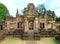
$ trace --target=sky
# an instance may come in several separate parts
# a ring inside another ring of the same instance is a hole
[[[38,4],[45,4],[45,6],[47,9],[48,11],[50,8],[51,11],[55,11],[56,16],[58,16],[59,18],[60,14],[60,0],[0,0],[0,3],[2,3],[6,6],[9,11],[10,15],[15,16],[16,15],[16,11],[18,8],[19,12],[19,15],[21,13],[24,8],[25,7],[29,4],[27,3],[34,3],[34,4],[37,8]]]

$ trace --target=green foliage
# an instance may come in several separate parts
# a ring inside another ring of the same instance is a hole
[[[50,17],[52,17],[52,11],[50,10],[47,11],[47,16]]]
[[[60,22],[60,17],[58,17],[57,16],[56,21]]]
[[[39,13],[44,13],[42,12],[46,9],[44,4],[39,4],[37,7]]]
[[[7,10],[6,6],[1,3],[0,4],[0,19],[4,21],[6,20],[6,16]]]
[[[48,10],[46,9],[44,4],[40,4],[37,6],[38,12],[39,15],[43,13],[44,13],[44,10],[47,14],[46,15],[50,18],[55,16],[55,15],[54,11]]]

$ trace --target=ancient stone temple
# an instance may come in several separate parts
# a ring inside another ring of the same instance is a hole
[[[28,33],[30,35],[34,35],[34,32],[36,37],[36,33],[38,33],[37,36],[39,36],[39,33],[44,33],[48,31],[48,29],[52,29],[53,30],[58,31],[56,27],[57,26],[55,20],[56,17],[51,17],[50,19],[47,15],[47,13],[45,9],[42,14],[38,14],[38,11],[35,7],[33,3],[29,3],[25,9],[24,7],[23,15],[19,15],[18,9],[17,8],[16,17],[13,17],[8,15],[6,18],[6,22],[4,23],[6,23],[5,30],[8,30],[6,31],[13,33],[11,32],[15,32],[15,34],[17,30],[19,32],[20,29],[24,34],[25,32]],[[54,15],[53,12],[52,15]],[[8,12],[7,14],[9,14]]]

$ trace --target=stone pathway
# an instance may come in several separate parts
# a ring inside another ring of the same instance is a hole
[[[35,40],[31,41],[33,40],[29,41],[25,41],[25,44],[37,44],[37,41],[33,41]]]

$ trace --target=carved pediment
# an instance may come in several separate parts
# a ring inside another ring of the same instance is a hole
[[[27,7],[25,8],[24,9],[24,15],[37,15],[37,13],[38,13],[36,8],[35,7],[33,3],[29,3]]]

